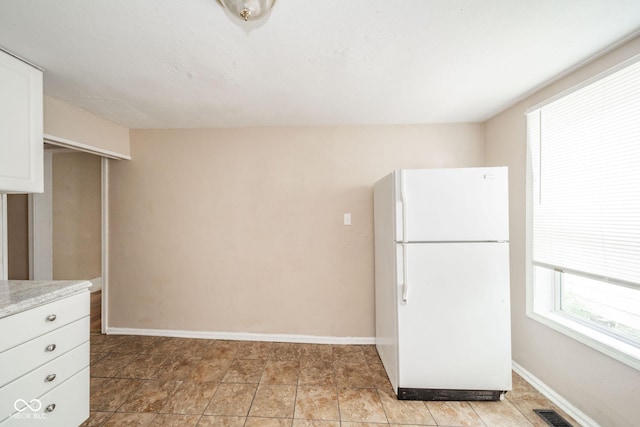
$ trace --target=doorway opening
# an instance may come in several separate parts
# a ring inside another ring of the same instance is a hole
[[[103,189],[103,177],[106,160],[97,155],[45,144],[44,173],[44,194],[11,194],[7,196],[7,232],[8,278],[12,280],[91,280],[91,332],[103,330],[102,318],[103,304],[102,300],[104,230],[103,203],[106,199]]]

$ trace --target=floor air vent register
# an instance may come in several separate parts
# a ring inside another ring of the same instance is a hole
[[[534,409],[534,412],[538,414],[549,426],[556,427],[574,427],[569,423],[561,416],[557,412],[553,410],[543,409]]]

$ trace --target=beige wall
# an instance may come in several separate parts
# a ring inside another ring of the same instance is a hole
[[[129,130],[121,126],[59,100],[45,95],[44,100],[44,134],[81,144],[90,150],[98,150],[105,153],[111,153],[119,157],[128,158],[130,154],[129,137]]]
[[[29,280],[29,263],[28,208],[28,196],[25,194],[7,194],[7,231],[8,279],[13,280]]]
[[[110,162],[110,274],[109,291],[110,327],[348,337],[374,337],[372,183],[396,168],[472,166],[483,165],[484,127],[479,124],[444,125],[316,128],[264,128],[201,130],[135,130],[131,132],[132,161]],[[343,226],[343,213],[352,213],[352,226]]]
[[[91,279],[101,275],[101,159],[97,156],[84,153],[71,152],[53,154],[52,210],[53,220],[53,280],[75,279]]]
[[[616,361],[527,317],[526,312],[525,256],[525,188],[526,136],[525,110],[530,107],[634,55],[640,54],[640,37],[557,82],[497,116],[486,123],[486,161],[488,165],[508,165],[510,169],[510,219],[513,358],[518,363],[603,426],[637,426],[640,419],[640,407],[638,400],[640,381],[640,372]]]

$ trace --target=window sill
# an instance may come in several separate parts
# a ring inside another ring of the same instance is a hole
[[[607,355],[635,369],[640,371],[640,349],[634,346],[618,340],[605,334],[590,328],[567,317],[554,312],[530,312],[526,314],[531,318],[586,345]]]

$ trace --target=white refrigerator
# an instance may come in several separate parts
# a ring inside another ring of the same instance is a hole
[[[511,362],[508,210],[508,172],[506,167],[474,168],[397,170],[374,184],[376,347],[398,398],[402,400],[500,400],[511,387]]]

